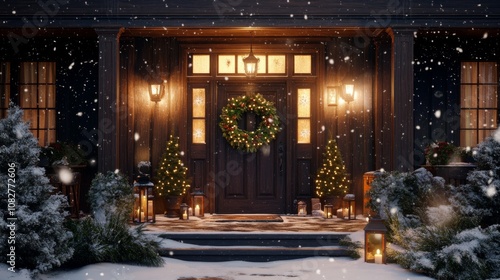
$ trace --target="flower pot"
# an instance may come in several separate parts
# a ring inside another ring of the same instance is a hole
[[[165,216],[169,218],[177,218],[179,217],[180,205],[182,201],[182,196],[167,196],[166,199],[166,208],[167,212],[166,212]]]

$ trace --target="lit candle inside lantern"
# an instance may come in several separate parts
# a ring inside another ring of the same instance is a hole
[[[187,214],[185,210],[183,214],[183,219],[187,219]]]
[[[200,214],[200,207],[201,206],[197,205],[196,204],[194,214],[195,216],[199,216]]]
[[[304,215],[304,209],[301,208],[299,212],[300,215]]]
[[[377,249],[375,256],[375,263],[377,264],[381,264],[383,263],[382,258],[382,254],[380,253],[380,249]]]
[[[347,217],[348,218],[349,217],[348,214],[349,216],[348,209],[349,208],[344,208],[343,211],[343,217],[346,218]]]

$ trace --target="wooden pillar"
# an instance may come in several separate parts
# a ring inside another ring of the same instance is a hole
[[[98,137],[98,171],[102,173],[108,171],[112,171],[118,168],[119,158],[119,147],[118,143],[120,110],[119,105],[119,38],[123,29],[119,27],[104,27],[102,28],[96,28],[99,42],[99,68],[98,72],[99,76],[98,89],[98,129],[97,133]]]
[[[378,170],[382,169],[387,170],[392,170],[392,148],[391,123],[392,125],[391,108],[392,87],[391,78],[392,61],[391,50],[391,37],[384,32],[381,36],[374,38],[375,50],[375,59],[376,63],[375,68],[374,99],[374,117],[375,169]]]
[[[413,120],[413,96],[414,88],[413,77],[414,35],[414,29],[404,28],[392,28],[390,33],[392,38],[392,60],[391,81],[392,87],[391,110],[392,123],[391,128],[393,142],[392,149],[392,170],[405,171],[409,171],[413,170],[413,145],[414,141],[413,132],[414,127]]]

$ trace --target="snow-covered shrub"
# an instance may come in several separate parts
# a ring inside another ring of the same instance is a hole
[[[452,201],[463,215],[482,216],[481,224],[485,226],[496,224],[500,224],[500,142],[493,137],[489,137],[483,142],[478,145],[477,151],[474,155],[477,165],[477,170],[470,172],[467,178],[467,184],[457,187]]]
[[[397,233],[403,229],[416,227],[421,225],[425,216],[421,214],[425,211],[427,206],[436,204],[443,200],[446,187],[442,178],[433,176],[430,172],[423,168],[410,172],[387,172],[379,173],[371,184],[371,188],[369,192],[370,199],[369,206],[373,211],[379,214],[381,218],[385,219],[388,230],[389,239],[394,238],[398,238]]]
[[[445,185],[441,177],[433,177],[430,172],[420,169],[410,173],[390,173],[380,174],[372,183],[370,207],[386,219],[391,241],[402,249],[394,252],[393,259],[406,268],[440,279],[491,279],[500,277],[500,234],[499,230],[500,216],[500,201],[498,193],[500,184],[500,142],[494,138],[488,138],[478,146],[475,156],[479,169],[469,173],[466,185],[460,186]]]
[[[488,279],[499,276],[500,254],[500,234],[496,225],[485,229],[478,227],[463,229],[469,222],[464,222],[469,217],[464,217],[453,211],[452,206],[442,206],[428,211],[428,215],[436,215],[432,220],[440,216],[445,218],[416,228],[409,228],[401,232],[401,245],[405,250],[397,255],[396,260],[405,268],[431,276],[437,279]]]
[[[78,221],[69,221],[68,226],[74,233],[74,238],[71,243],[75,250],[74,256],[66,265],[74,268],[94,263],[103,262],[124,262],[150,266],[162,266],[163,260],[157,251],[160,243],[153,237],[149,236],[144,233],[144,224],[133,228],[123,222],[123,218],[116,214],[114,214],[108,218],[104,226],[98,224],[91,217],[87,217]]]
[[[72,266],[81,266],[92,263],[103,262],[130,262],[145,265],[158,266],[163,264],[163,260],[157,252],[159,244],[155,239],[145,234],[142,226],[132,227],[128,225],[133,203],[133,189],[125,177],[119,173],[109,172],[105,174],[98,174],[92,182],[89,195],[93,216],[77,221],[69,221],[67,226],[73,231],[74,237],[71,243],[75,250],[74,256],[67,265]]]
[[[124,222],[126,222],[131,211],[132,211],[134,198],[133,197],[133,187],[128,183],[127,178],[118,172],[113,172],[109,171],[105,174],[99,173],[92,181],[88,196],[95,221],[101,224],[105,224],[107,219],[108,218],[117,215],[124,218]]]
[[[38,142],[29,130],[29,125],[23,121],[23,112],[18,106],[10,106],[8,113],[8,117],[0,120],[0,182],[0,247],[0,262],[7,263],[7,254],[11,252],[11,245],[15,250],[15,272],[20,268],[28,268],[36,272],[43,272],[59,266],[73,255],[73,250],[67,245],[72,235],[64,226],[64,221],[67,214],[64,209],[67,205],[66,197],[61,195],[53,194],[54,188],[50,185],[43,168],[37,166],[40,150]],[[16,220],[9,220],[9,218],[16,218]],[[14,238],[8,239],[11,235]]]

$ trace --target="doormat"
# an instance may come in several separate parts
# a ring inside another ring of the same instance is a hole
[[[215,214],[208,218],[209,221],[220,222],[284,222],[280,215],[274,214]]]

